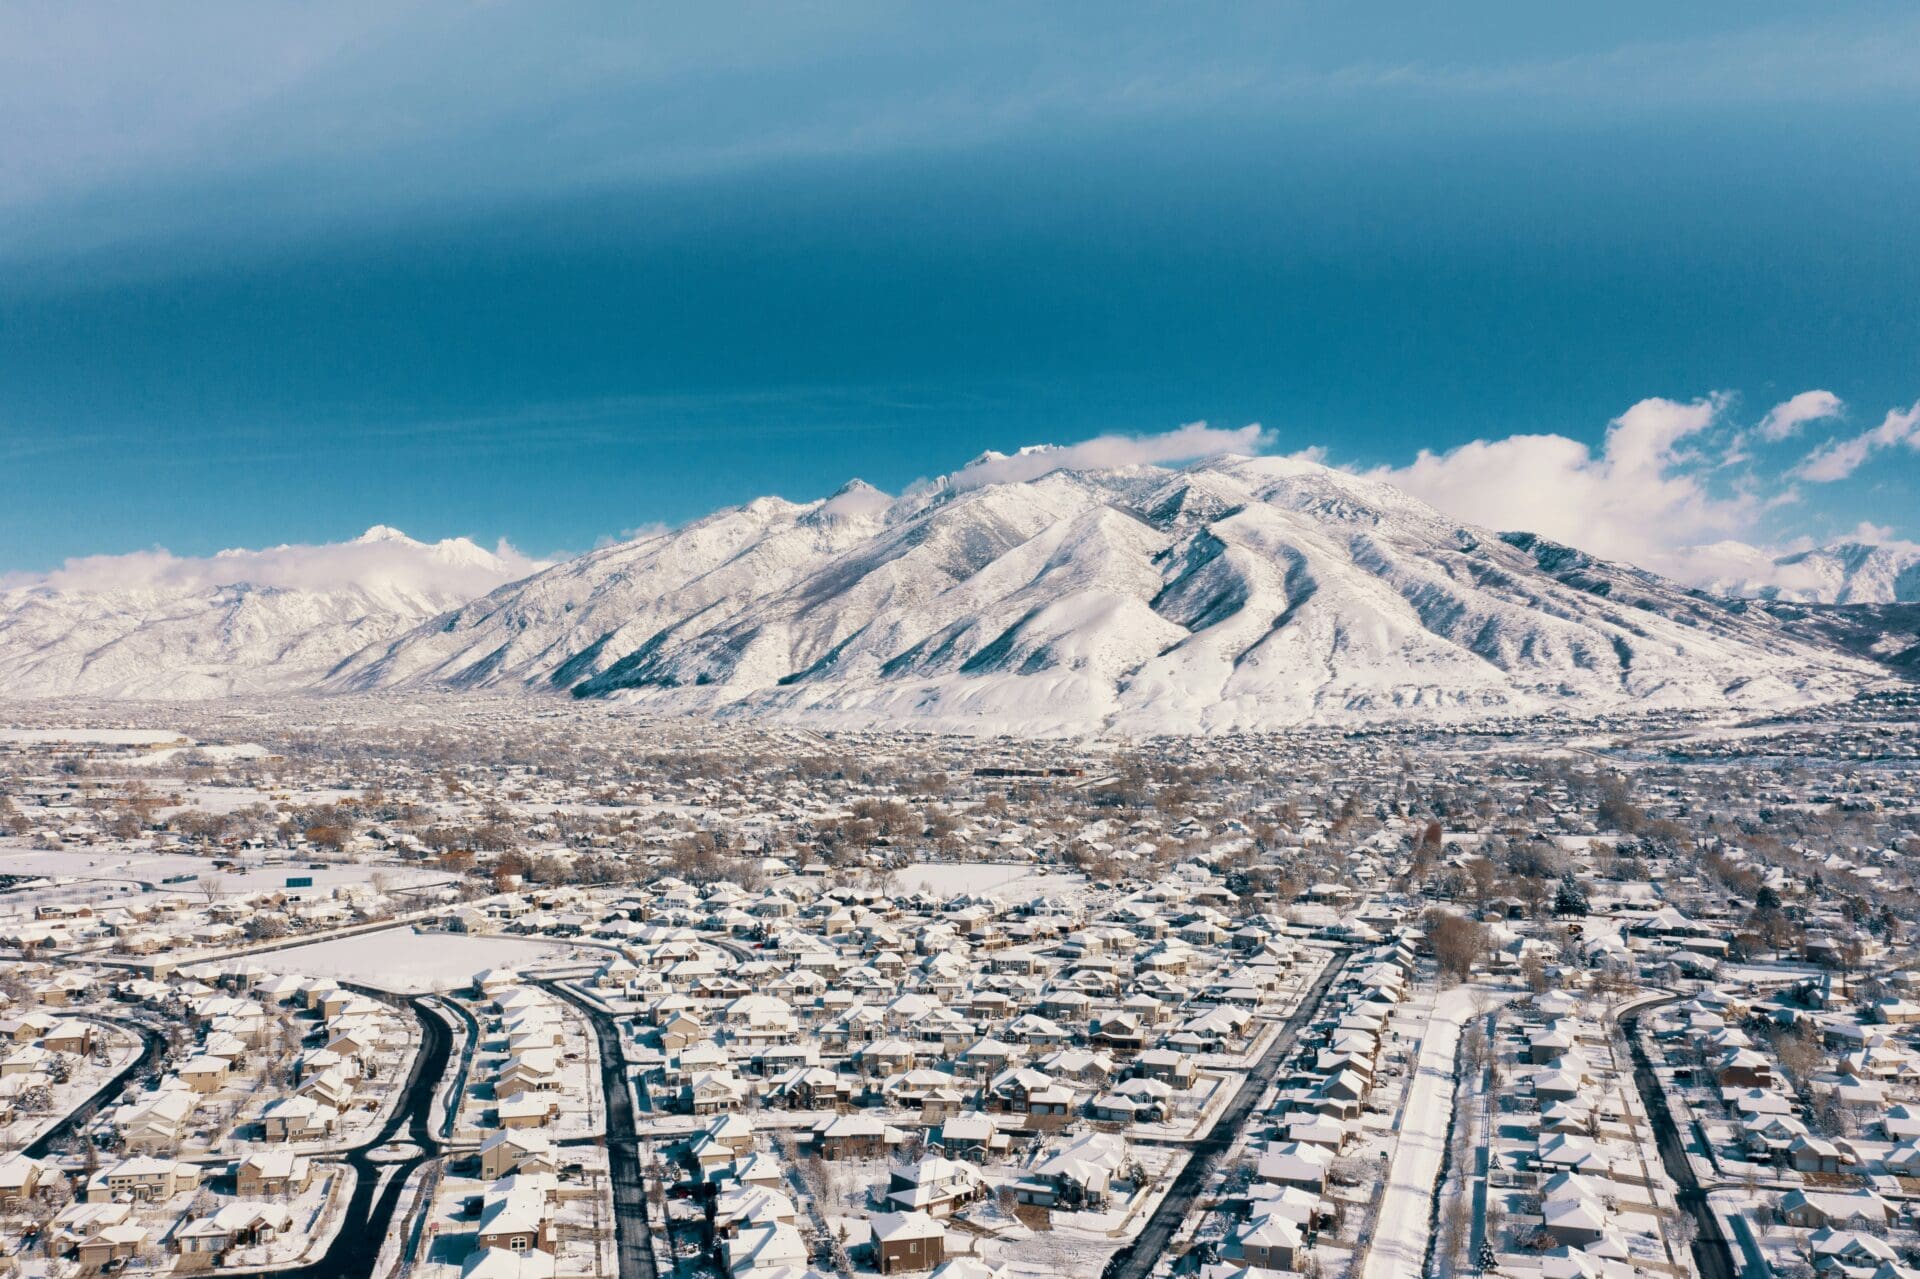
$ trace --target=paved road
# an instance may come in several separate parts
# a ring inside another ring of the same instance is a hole
[[[1680,1208],[1694,1217],[1699,1232],[1692,1246],[1693,1260],[1700,1279],[1736,1279],[1739,1269],[1735,1264],[1731,1247],[1707,1201],[1706,1191],[1699,1184],[1674,1122],[1667,1098],[1637,1035],[1639,1014],[1644,1008],[1621,1019],[1621,1026],[1631,1048],[1635,1084],[1652,1126],[1661,1160],[1677,1189],[1676,1202]]]
[[[620,1279],[658,1279],[647,1212],[636,1125],[618,1025],[613,1016],[596,1009],[554,981],[538,981],[533,983],[572,1004],[593,1026],[598,1042],[606,1115],[605,1133],[609,1175],[613,1190],[618,1266]]]
[[[143,1023],[83,1013],[84,1020],[110,1024],[137,1033],[145,1043],[142,1054],[121,1070],[84,1102],[27,1147],[24,1153],[33,1158],[43,1158],[70,1135],[83,1130],[106,1102],[118,1098],[128,1081],[137,1075],[155,1069],[166,1049],[164,1038]]]
[[[340,1226],[323,1258],[302,1267],[261,1272],[222,1269],[222,1275],[269,1275],[274,1279],[340,1279],[345,1276],[371,1276],[395,1219],[406,1180],[421,1165],[441,1155],[440,1141],[432,1129],[432,1106],[451,1058],[452,1032],[424,999],[414,998],[407,1001],[421,1026],[421,1041],[400,1100],[379,1131],[367,1143],[347,1153],[344,1161],[355,1169],[357,1181]],[[373,1160],[370,1152],[396,1142],[411,1143],[417,1150],[399,1159]],[[391,995],[347,983],[348,987],[377,998],[391,999]],[[380,1173],[390,1168],[392,1174],[382,1183]]]
[[[1103,1279],[1144,1279],[1164,1254],[1170,1240],[1186,1218],[1212,1170],[1213,1158],[1228,1150],[1239,1136],[1246,1120],[1286,1056],[1290,1055],[1301,1031],[1315,1015],[1327,991],[1348,960],[1350,951],[1336,952],[1219,1117],[1207,1137],[1194,1145],[1190,1158],[1134,1242],[1114,1255],[1103,1272]]]

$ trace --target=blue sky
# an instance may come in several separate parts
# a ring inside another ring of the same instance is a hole
[[[1550,435],[1589,448],[1579,484],[1691,484],[1687,504],[1608,510],[1690,541],[1827,539],[1871,522],[1882,536],[1920,537],[1920,432],[1886,416],[1920,400],[1920,65],[1920,15],[1901,5],[1564,6],[748,5],[570,9],[506,4],[126,7],[23,3],[0,14],[0,569],[39,571],[75,555],[339,540],[375,522],[554,553],[768,492],[814,498],[856,474],[892,491],[993,448],[1259,422],[1267,447],[1399,475],[1420,453]],[[1649,398],[1711,407],[1669,438],[1654,472],[1598,472],[1613,421]],[[1417,491],[1491,524],[1513,515],[1467,461],[1537,457],[1514,446],[1405,474]],[[1756,428],[1770,407],[1817,388],[1842,403],[1776,439]],[[1811,466],[1830,440],[1852,453]]]

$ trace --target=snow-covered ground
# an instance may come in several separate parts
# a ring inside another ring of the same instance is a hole
[[[312,864],[281,855],[270,864],[263,860],[230,871],[216,870],[210,859],[177,853],[158,853],[146,849],[100,845],[47,850],[32,849],[23,839],[0,838],[0,875],[60,877],[87,880],[112,880],[148,882],[165,891],[192,893],[200,891],[197,881],[163,886],[164,879],[188,874],[218,883],[226,896],[284,889],[288,877],[310,877],[315,888],[368,883],[377,876],[395,886],[448,879],[444,871],[351,863]]]
[[[179,761],[183,756],[193,755],[196,761],[228,763],[244,760],[266,758],[270,751],[256,743],[234,743],[172,747],[153,750],[122,761],[123,766],[130,768],[150,768]]]
[[[1430,1232],[1432,1195],[1442,1165],[1453,1102],[1453,1066],[1463,1024],[1474,1014],[1474,987],[1459,985],[1438,993],[1421,1039],[1421,1047],[1378,1212],[1376,1231],[1363,1268],[1363,1279],[1399,1279],[1419,1273]]]
[[[896,872],[896,882],[902,891],[919,892],[942,897],[960,893],[991,893],[1011,899],[1061,898],[1086,888],[1085,877],[1039,871],[1030,866],[994,863],[920,863]]]
[[[510,968],[553,963],[576,955],[604,962],[605,950],[514,938],[414,932],[403,927],[252,955],[247,960],[265,971],[353,980],[386,989],[412,993],[456,988],[468,984],[476,973],[488,968]]]

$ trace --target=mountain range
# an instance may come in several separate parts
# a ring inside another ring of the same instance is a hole
[[[897,499],[857,481],[815,503],[763,498],[676,528],[607,547],[459,598],[429,592],[303,591],[230,584],[168,598],[22,587],[0,596],[0,693],[201,696],[257,691],[526,690],[625,702],[666,713],[757,716],[812,724],[1026,732],[1251,730],[1294,724],[1676,707],[1779,707],[1838,698],[1889,672],[1860,650],[1755,603],[1724,599],[1524,533],[1499,533],[1460,522],[1384,483],[1297,458],[1221,456],[1185,466],[1057,471],[995,483],[997,454]],[[1868,589],[1836,549],[1836,572]]]
[[[427,545],[378,525],[353,541],[325,547],[225,552],[202,561],[140,555],[83,563],[38,581],[0,590],[0,695],[19,697],[86,696],[191,699],[285,692],[310,687],[345,658],[370,644],[384,641],[526,571],[524,566],[459,537]]]

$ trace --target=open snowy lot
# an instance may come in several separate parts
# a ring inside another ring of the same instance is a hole
[[[403,927],[251,955],[247,961],[267,971],[350,980],[397,991],[414,992],[454,988],[467,984],[476,973],[488,968],[513,968],[566,961],[574,956],[604,961],[605,950],[512,938],[414,932]]]
[[[191,875],[218,883],[224,896],[285,889],[287,877],[309,877],[316,888],[369,883],[377,876],[395,887],[449,879],[445,871],[350,863],[316,865],[286,857],[236,864],[235,869],[217,870],[211,859],[182,854],[100,846],[45,850],[29,848],[24,840],[0,840],[0,875],[120,881],[154,885],[157,890],[190,893],[199,891],[199,879],[170,885],[163,882],[174,876]]]
[[[962,893],[988,893],[1019,898],[1063,897],[1083,891],[1087,885],[1083,876],[1039,871],[1028,865],[981,862],[977,863],[920,863],[894,873],[900,891],[946,896]]]

